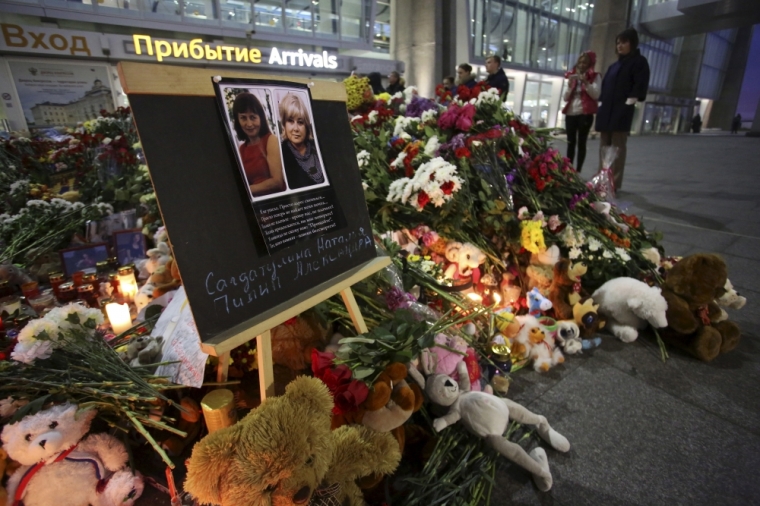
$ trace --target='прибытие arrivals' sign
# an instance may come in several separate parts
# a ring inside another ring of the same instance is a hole
[[[215,91],[210,82],[207,96],[172,96],[170,82],[161,93],[128,93],[156,194],[202,342],[216,343],[256,323],[282,307],[296,302],[311,290],[317,290],[377,256],[344,101],[311,98],[307,85],[283,81],[241,81],[221,78]],[[327,89],[335,83],[316,83]],[[202,69],[186,69],[197,74]]]

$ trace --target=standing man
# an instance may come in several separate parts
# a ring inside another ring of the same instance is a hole
[[[399,92],[403,92],[405,88],[401,82],[399,73],[396,71],[392,71],[388,76],[389,84],[386,90],[391,96]]]
[[[486,80],[487,84],[491,87],[499,89],[501,94],[508,94],[509,90],[509,81],[504,71],[501,67],[501,58],[497,55],[492,55],[487,58],[485,63],[487,72],[489,74]]]
[[[472,74],[472,68],[468,63],[463,63],[458,66],[457,71],[457,85],[463,85],[470,89],[474,87],[476,83],[476,78],[474,74]]]

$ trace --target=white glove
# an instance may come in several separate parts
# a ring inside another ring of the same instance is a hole
[[[625,103],[627,105],[634,105],[637,101],[637,99],[635,98],[628,98]]]

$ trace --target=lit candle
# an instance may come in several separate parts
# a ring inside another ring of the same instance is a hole
[[[131,266],[120,267],[118,271],[119,289],[121,296],[125,302],[130,302],[134,301],[135,296],[138,292],[138,288],[133,269]]]
[[[118,335],[132,327],[132,321],[128,304],[123,304],[111,303],[106,305],[106,312],[114,333]]]

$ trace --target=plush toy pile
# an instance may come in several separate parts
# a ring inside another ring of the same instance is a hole
[[[418,96],[413,86],[396,95],[373,96],[365,79],[351,77],[346,84],[357,158],[378,247],[394,260],[390,268],[352,287],[370,331],[357,337],[341,299],[331,299],[272,331],[274,364],[292,380],[282,396],[260,402],[251,392],[256,363],[252,342],[231,352],[230,377],[241,381],[236,393],[237,407],[253,410],[234,426],[211,433],[194,446],[185,487],[198,501],[210,504],[380,504],[391,497],[395,503],[415,506],[488,503],[495,466],[505,458],[530,472],[539,491],[552,488],[551,457],[539,444],[566,453],[571,443],[543,417],[508,399],[511,377],[527,367],[542,374],[594,349],[613,336],[627,343],[656,336],[665,357],[665,343],[707,362],[736,347],[742,334],[725,309],[740,309],[747,301],[733,290],[724,261],[712,254],[669,259],[638,217],[624,213],[580,179],[568,160],[549,146],[548,132],[530,128],[511,112],[497,92],[482,84],[431,100]],[[9,386],[0,402],[3,451],[20,465],[8,482],[8,499],[26,504],[130,505],[141,495],[143,478],[126,467],[126,449],[103,428],[139,433],[168,464],[203,432],[197,390],[169,397],[166,381],[153,375],[164,342],[151,336],[148,324],[128,339],[103,340],[100,311],[67,306],[29,324],[0,361],[0,380]],[[111,117],[88,123],[60,142],[13,138],[0,144],[0,161],[13,162],[16,172],[0,176],[4,215],[0,221],[0,236],[7,246],[2,257],[42,274],[50,271],[49,251],[62,247],[86,221],[139,202],[146,233],[158,231],[148,259],[137,266],[144,284],[134,300],[139,310],[182,284],[166,232],[158,227],[156,206],[127,109]],[[103,152],[122,166],[119,177],[103,186],[93,184],[103,172]],[[75,406],[93,399],[105,424],[94,434],[86,435],[96,411]],[[8,263],[0,267],[0,279],[28,280],[25,272]],[[18,233],[38,222],[57,224],[34,235]],[[64,210],[66,222],[40,220]],[[51,167],[64,174],[58,179],[41,175]],[[50,371],[70,370],[67,380]]]

